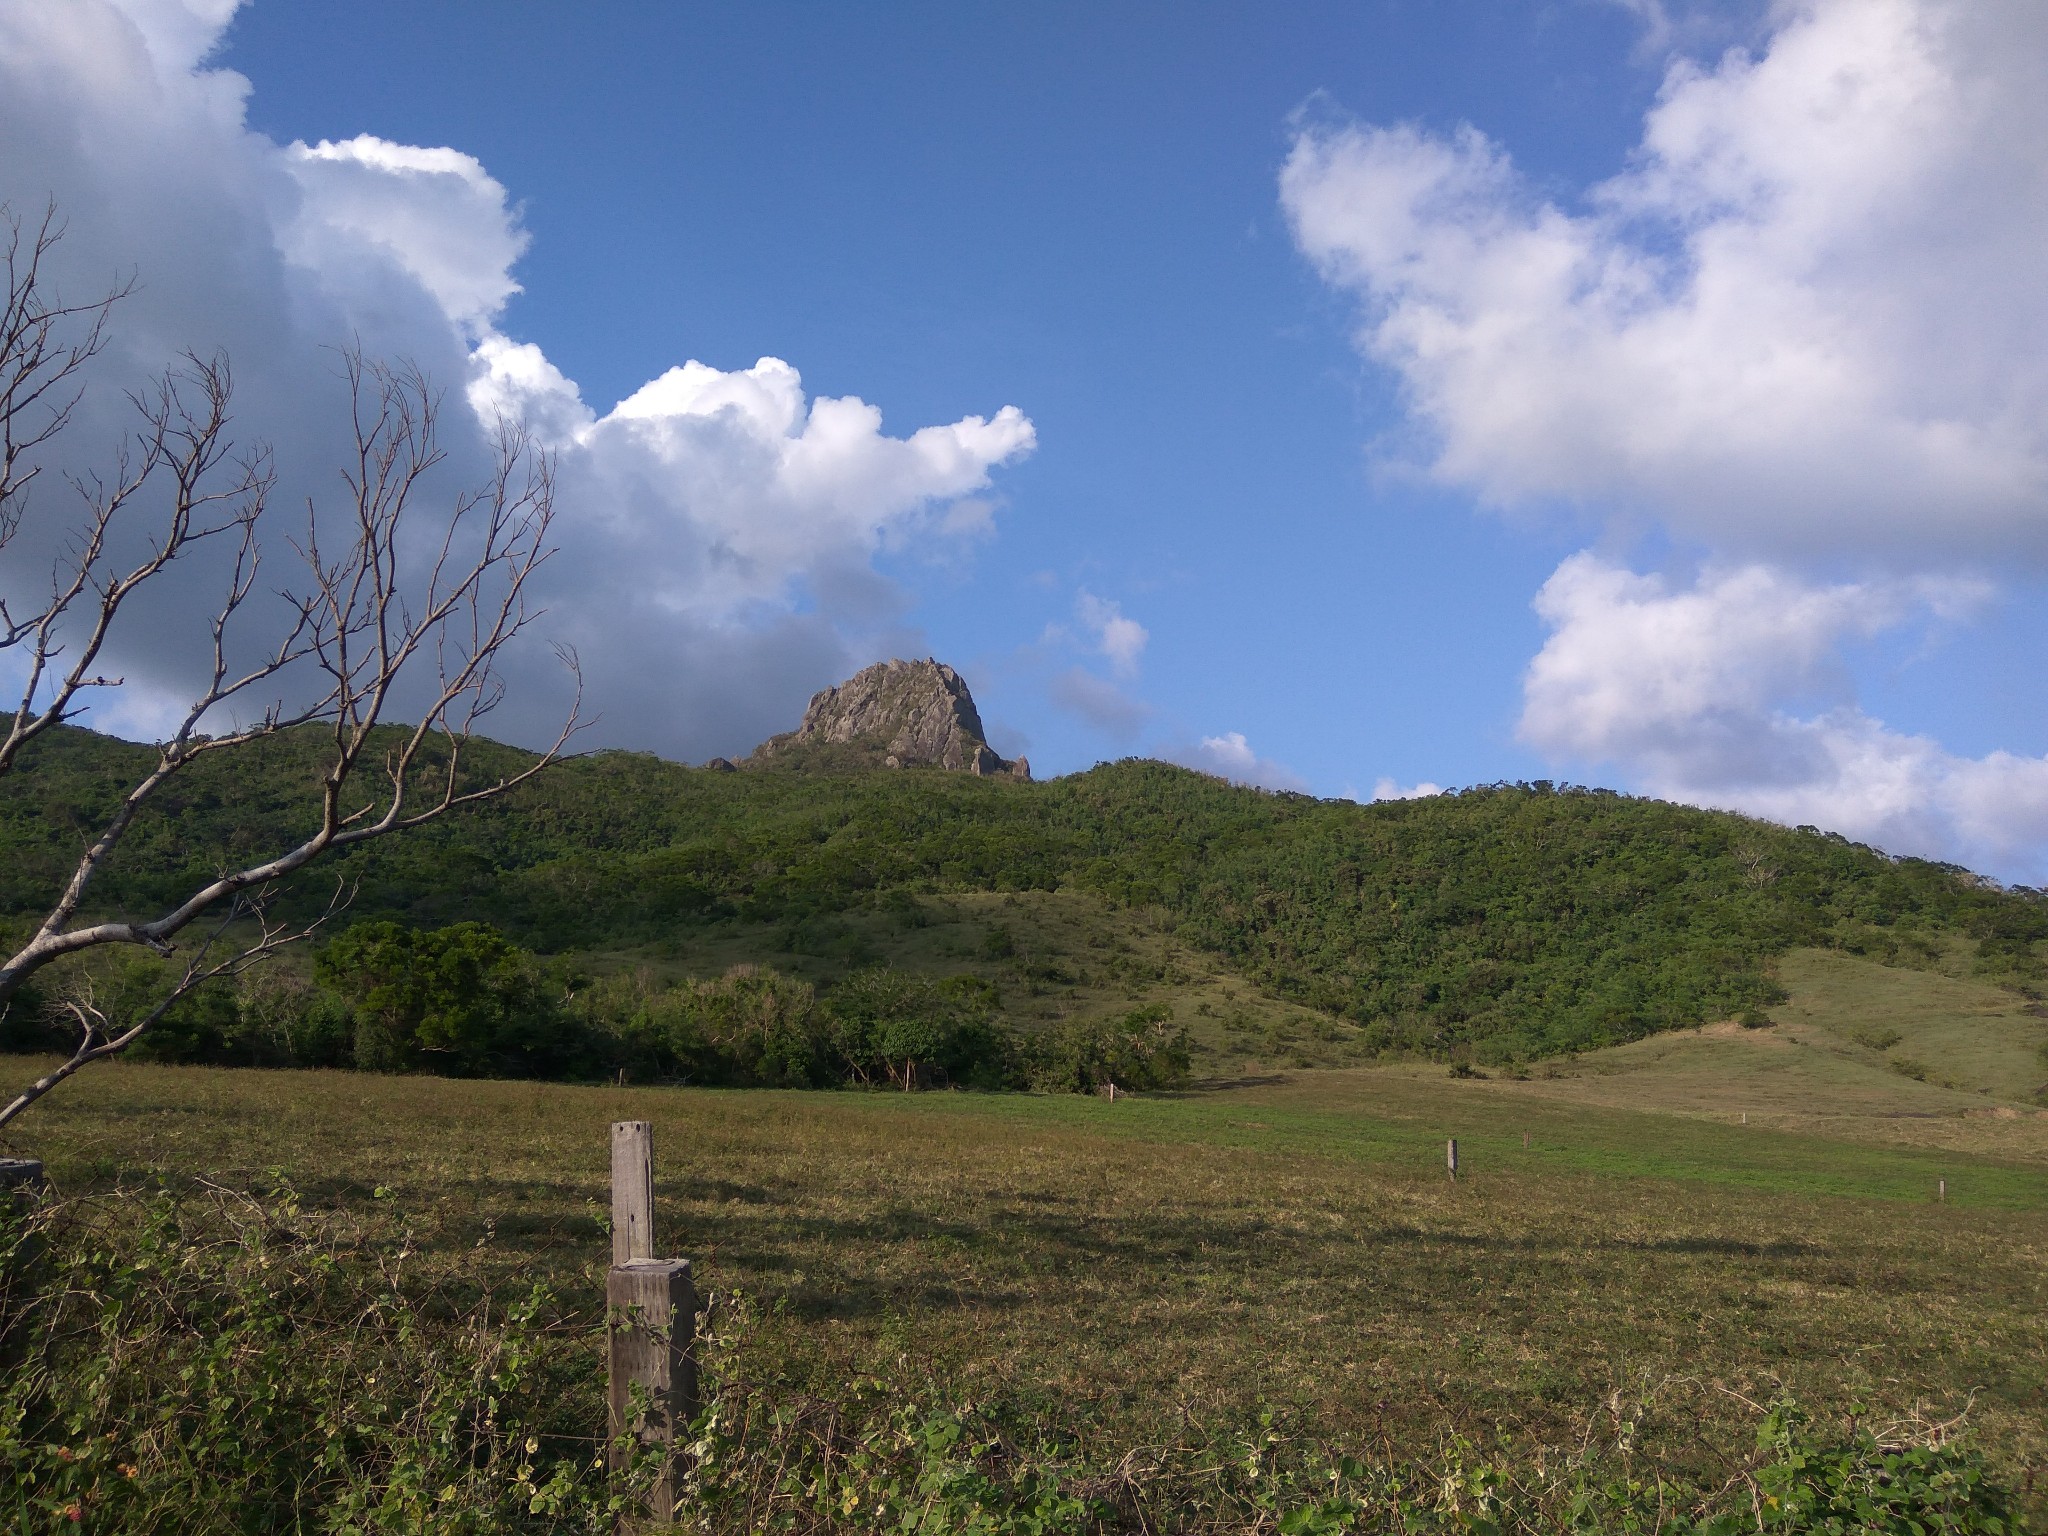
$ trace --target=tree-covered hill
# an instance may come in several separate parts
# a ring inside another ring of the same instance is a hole
[[[337,875],[356,885],[349,921],[392,919],[417,928],[480,920],[542,954],[626,949],[724,929],[751,932],[876,910],[918,894],[1072,890],[1165,914],[1178,936],[1282,997],[1355,1023],[1369,1048],[1512,1059],[1597,1046],[1757,1008],[1775,995],[1768,962],[1793,945],[1834,944],[1892,959],[1974,945],[1982,965],[2021,983],[2035,975],[2035,944],[2048,935],[2048,903],[1931,862],[1895,859],[1828,834],[1594,790],[1538,784],[1486,786],[1428,799],[1364,805],[1248,790],[1169,765],[1132,759],[1039,785],[932,770],[773,773],[701,770],[611,751],[563,763],[512,795],[312,871],[291,899],[323,906]],[[223,864],[271,849],[307,828],[317,743],[288,737],[232,759],[201,759],[141,820],[96,890],[101,910],[150,908]],[[90,829],[151,756],[149,749],[75,729],[51,734],[0,789],[0,919],[18,922],[44,905]],[[480,770],[521,759],[512,748],[487,747]]]

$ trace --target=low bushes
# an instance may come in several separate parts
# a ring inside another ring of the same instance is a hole
[[[1139,1009],[1115,1021],[1068,1021],[1044,1032],[1022,1033],[1002,1019],[995,985],[974,975],[939,979],[875,966],[854,972],[821,997],[810,984],[763,966],[739,965],[717,979],[668,981],[643,971],[592,978],[523,950],[488,925],[468,922],[426,931],[374,920],[351,928],[316,953],[312,980],[273,968],[197,993],[174,1009],[133,1047],[139,1058],[231,1065],[325,1067],[462,1076],[609,1078],[731,1087],[936,1087],[1091,1092],[1112,1082],[1126,1091],[1162,1088],[1184,1081],[1190,1066],[1190,1038],[1162,1009]],[[89,984],[111,1011],[141,1013],[162,967],[147,956],[116,953],[98,957]],[[42,1026],[16,1024],[0,1046],[60,1048],[64,1021],[45,1006]]]
[[[741,965],[717,980],[661,983],[645,972],[601,978],[569,996],[561,1008],[575,1022],[587,1058],[608,1074],[623,1071],[635,1080],[730,1086],[824,1087],[835,1081],[829,1023],[810,985],[764,968]]]
[[[1090,1093],[1111,1082],[1128,1091],[1171,1087],[1187,1078],[1191,1048],[1185,1029],[1172,1024],[1164,1010],[1139,1009],[1116,1021],[1069,1021],[1042,1032],[1022,1034],[999,1017],[994,986],[972,976],[937,979],[877,967],[855,972],[820,998],[809,985],[763,968],[740,966],[718,980],[659,983],[645,973],[608,978],[583,989],[567,1006],[581,1025],[588,1053],[607,1072],[623,1070],[636,1081],[668,1081],[730,1086],[1019,1089]]]
[[[1137,1009],[1112,1023],[1068,1021],[1031,1041],[1025,1073],[1031,1087],[1046,1092],[1092,1092],[1114,1082],[1118,1087],[1142,1089],[1166,1086],[1186,1079],[1191,1067],[1190,1041],[1185,1029],[1171,1024],[1169,1011],[1157,1006]]]
[[[554,1000],[558,988],[539,960],[487,925],[470,921],[434,930],[412,930],[388,921],[355,924],[317,955],[314,976],[353,1008],[352,1064],[367,1070],[403,1071],[439,1068],[453,1075],[480,1075],[494,1070],[545,1076],[568,1068],[577,1052],[573,1029]]]
[[[21,1532],[607,1532],[633,1490],[607,1490],[600,1468],[603,1429],[599,1356],[589,1318],[571,1319],[545,1289],[505,1299],[447,1293],[416,1279],[405,1221],[313,1216],[282,1189],[266,1196],[135,1194],[47,1209],[30,1223],[0,1221],[0,1525]]]

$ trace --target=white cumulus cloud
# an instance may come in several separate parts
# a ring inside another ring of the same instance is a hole
[[[1741,809],[1791,824],[1814,823],[1896,851],[1932,852],[2039,881],[2048,870],[2048,760],[1995,752],[1979,759],[1956,756],[1925,736],[1893,729],[1859,708],[1835,658],[1844,638],[1870,635],[1923,611],[1958,611],[1974,594],[1951,584],[1806,586],[1763,566],[1711,571],[1685,586],[1582,555],[1566,562],[1544,587],[1535,605],[1551,634],[1527,671],[1523,737],[1557,758],[1628,766],[1644,790],[1670,798]]]
[[[1124,615],[1119,604],[1098,597],[1084,590],[1078,596],[1076,607],[1078,619],[1095,646],[1108,661],[1117,676],[1127,679],[1135,677],[1144,650],[1149,640],[1149,633],[1142,624]]]
[[[987,520],[984,504],[964,523],[950,522],[951,502],[987,487],[990,469],[1032,450],[1033,425],[1015,407],[894,438],[883,432],[880,410],[854,397],[807,399],[798,370],[777,358],[762,358],[750,369],[725,371],[694,361],[665,372],[599,418],[537,349],[492,338],[481,347],[470,397],[482,407],[537,423],[558,454],[566,497],[584,519],[577,535],[625,561],[633,584],[656,588],[661,602],[725,620],[784,595],[790,583],[834,564],[863,563],[884,544],[920,531],[976,532]]]
[[[1443,786],[1428,780],[1421,781],[1411,786],[1402,786],[1394,778],[1383,776],[1377,779],[1369,799],[1374,802],[1435,797],[1444,792]]]
[[[341,142],[286,145],[283,159],[304,192],[298,216],[279,231],[279,244],[287,259],[315,275],[322,284],[359,303],[367,296],[349,291],[361,275],[383,276],[394,268],[424,288],[450,320],[473,331],[488,326],[519,287],[510,270],[530,243],[504,188],[472,157],[453,149],[407,146],[366,134]]]
[[[56,274],[70,295],[99,292],[129,271],[141,282],[115,312],[114,339],[58,470],[100,463],[123,423],[120,391],[188,350],[228,352],[236,369],[238,434],[275,446],[282,507],[329,487],[343,459],[345,408],[332,350],[358,338],[371,355],[412,359],[451,394],[441,425],[450,460],[441,492],[477,475],[495,415],[521,416],[558,458],[557,557],[545,570],[546,630],[579,646],[601,724],[590,739],[694,755],[741,750],[792,720],[808,694],[859,660],[916,642],[900,628],[905,596],[872,563],[884,548],[940,548],[985,536],[992,514],[991,473],[1033,450],[1033,425],[1013,406],[892,435],[875,405],[857,398],[808,397],[796,368],[773,358],[731,371],[688,359],[609,409],[595,409],[539,347],[499,329],[529,237],[511,191],[457,147],[403,145],[366,131],[345,140],[281,144],[246,126],[247,80],[207,63],[235,9],[230,0],[0,0],[0,199],[32,218],[53,199],[69,223]],[[190,662],[191,616],[170,585],[108,658],[137,684],[110,722],[152,719],[150,694],[176,696]],[[555,708],[541,646],[497,728],[540,736]]]
[[[1569,208],[1537,195],[1500,146],[1471,126],[1444,137],[1403,126],[1314,128],[1298,137],[1281,184],[1298,242],[1328,278],[1363,299],[1360,344],[1401,377],[1435,476],[1504,506],[1560,500],[1658,518],[1683,535],[1749,553],[2028,558],[2048,553],[2048,288],[2037,277],[2048,224],[2048,10],[2026,0],[1811,0],[1784,7],[1766,50],[1672,65],[1629,167]]]
[[[1047,697],[1054,706],[1122,742],[1131,742],[1154,714],[1153,708],[1132,691],[1150,635],[1145,626],[1124,614],[1119,604],[1083,589],[1075,596],[1073,622],[1054,621],[1046,626],[1037,648],[1042,663],[1054,656],[1079,654],[1107,662],[1111,676],[1104,677],[1082,665],[1070,665],[1053,674],[1046,683]]]
[[[1902,624],[1967,617],[1989,571],[2037,586],[2048,569],[2048,293],[2039,276],[2048,223],[2048,10],[2030,0],[1780,0],[1758,47],[1672,60],[1626,165],[1575,198],[1553,196],[1522,177],[1506,148],[1470,125],[1442,135],[1407,125],[1321,124],[1300,131],[1281,178],[1298,245],[1330,283],[1359,300],[1358,346],[1400,382],[1410,431],[1383,451],[1498,508],[1572,507],[1622,535],[1653,530],[1703,563],[1696,577],[1644,573],[1590,553],[1564,561],[1536,601],[1550,637],[1526,676],[1522,737],[1554,757],[1613,765],[1640,788],[1866,835],[1896,849],[2032,870],[2048,862],[2038,762],[2006,753],[1964,759],[1862,711],[1846,647]],[[1656,36],[1673,36],[1663,6],[1637,5]]]

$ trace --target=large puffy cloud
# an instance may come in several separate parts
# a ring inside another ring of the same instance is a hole
[[[1844,637],[1871,637],[1911,613],[1922,596],[1954,611],[1973,595],[1968,590],[1897,582],[1809,585],[1761,564],[1707,571],[1687,589],[1583,553],[1564,562],[1539,593],[1534,606],[1552,633],[1527,674],[1522,732],[1533,743],[1560,754],[1640,763],[1666,782],[1689,775],[1709,784],[1745,777],[1776,783],[1802,775],[1803,762],[1760,760],[1755,753],[1755,723],[1783,700],[1839,698],[1848,688],[1837,658]]]
[[[69,223],[57,274],[71,295],[99,292],[130,271],[140,282],[117,309],[113,341],[58,469],[101,464],[121,429],[120,389],[190,350],[228,352],[238,375],[238,436],[274,445],[283,507],[329,490],[344,455],[345,404],[333,349],[358,339],[370,355],[409,358],[454,392],[441,424],[450,459],[437,490],[442,502],[483,471],[494,417],[519,416],[557,458],[557,555],[544,572],[545,629],[578,645],[601,724],[591,739],[694,755],[741,750],[790,719],[811,691],[870,653],[903,645],[903,596],[872,564],[882,548],[972,539],[988,527],[990,472],[1033,448],[1033,427],[1014,407],[892,437],[875,407],[858,399],[806,399],[797,370],[772,358],[733,372],[687,361],[600,414],[538,349],[498,329],[527,237],[507,190],[476,159],[453,148],[400,145],[367,133],[339,142],[280,144],[246,127],[247,80],[205,62],[236,7],[227,0],[82,0],[61,6],[0,0],[0,198],[32,217],[53,198]],[[165,582],[109,658],[135,685],[101,720],[145,731],[184,687],[202,584]],[[561,697],[541,676],[552,663],[540,645],[514,659],[512,702],[497,728],[540,737]],[[49,537],[11,549],[8,581],[29,580]]]
[[[1786,8],[1765,52],[1672,66],[1629,170],[1590,190],[1578,211],[1538,198],[1499,147],[1471,127],[1440,137],[1410,127],[1317,129],[1301,135],[1283,174],[1283,195],[1301,245],[1328,277],[1366,299],[1361,345],[1398,372],[1427,433],[1430,472],[1506,506],[1559,500],[1660,517],[1681,534],[1754,553],[1999,556],[2048,553],[2048,288],[2037,276],[2048,223],[2048,12],[2029,0],[1820,0]]]
[[[1032,448],[1033,427],[1014,407],[895,438],[883,433],[879,410],[855,398],[806,400],[797,370],[773,357],[728,373],[692,361],[649,383],[599,418],[535,349],[491,341],[482,349],[473,400],[538,424],[556,452],[565,520],[558,562],[543,594],[558,601],[557,625],[608,689],[601,706],[624,717],[612,739],[716,745],[739,751],[788,724],[814,689],[846,670],[852,656],[918,649],[896,628],[901,596],[869,563],[882,547],[955,532],[941,508],[986,486],[990,468]]]
[[[1873,635],[1917,611],[1957,614],[1979,594],[1959,584],[1921,582],[1805,584],[1760,565],[1708,571],[1687,585],[1635,573],[1586,554],[1564,562],[1536,599],[1551,636],[1528,670],[1521,731],[1530,742],[1560,758],[1628,765],[1644,789],[1671,798],[1739,808],[1792,824],[1816,823],[1897,851],[1936,852],[2038,882],[2048,871],[2048,760],[1997,752],[1980,759],[1957,757],[1926,736],[1891,729],[1856,706],[1837,658],[1844,639]]]
[[[1707,561],[1703,576],[1678,582],[1584,555],[1564,563],[1537,601],[1551,637],[1527,675],[1523,738],[1561,759],[1617,765],[1646,789],[1859,832],[1902,850],[1986,859],[2005,871],[2038,869],[2048,848],[2037,762],[2004,754],[1968,761],[1858,710],[1845,645],[1958,606],[1987,568],[2038,583],[2048,551],[2048,288],[2037,275],[2048,236],[2048,11],[2026,0],[1790,0],[1774,7],[1758,48],[1672,62],[1627,167],[1570,203],[1540,194],[1483,133],[1338,123],[1299,134],[1281,188],[1299,245],[1328,280],[1361,300],[1360,349],[1400,379],[1412,430],[1391,452],[1491,506],[1588,511],[1621,533],[1653,527]]]
[[[863,563],[881,546],[931,524],[930,509],[986,487],[990,468],[1031,449],[1034,429],[1015,407],[894,438],[883,432],[880,410],[855,397],[807,401],[797,369],[778,359],[762,358],[750,369],[727,372],[694,361],[668,371],[598,418],[536,349],[492,337],[482,346],[471,398],[481,408],[538,423],[558,455],[566,495],[584,520],[576,534],[624,561],[634,585],[653,589],[661,603],[718,619],[732,619],[756,604],[780,600],[793,580],[834,563]],[[674,517],[678,486],[689,488],[686,517]]]
[[[529,242],[504,189],[475,158],[453,149],[406,146],[365,134],[346,141],[287,145],[284,160],[304,194],[297,217],[278,231],[282,254],[357,310],[375,298],[350,290],[364,274],[401,274],[425,290],[451,322],[485,334],[509,298],[520,290],[510,270]]]

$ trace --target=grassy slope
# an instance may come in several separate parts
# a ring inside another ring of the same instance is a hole
[[[913,886],[913,904],[841,899],[854,884],[797,881],[864,824],[857,815],[749,891],[807,889],[817,898],[634,933],[596,959],[697,974],[756,957],[828,981],[862,955],[920,969],[993,973],[1020,1019],[1168,1002],[1204,1036],[1219,1085],[1187,1096],[1118,1102],[1009,1096],[726,1093],[108,1065],[87,1074],[24,1120],[11,1148],[45,1156],[68,1191],[195,1172],[233,1185],[287,1176],[314,1202],[365,1203],[385,1187],[416,1220],[422,1266],[511,1294],[540,1277],[594,1296],[604,1253],[605,1123],[628,1116],[656,1122],[665,1246],[694,1255],[705,1283],[772,1302],[754,1364],[829,1392],[862,1370],[1024,1403],[1100,1450],[1177,1435],[1180,1414],[1249,1413],[1262,1404],[1331,1437],[1410,1440],[1458,1428],[1561,1446],[1615,1431],[1612,1409],[1642,1402],[1643,1443],[1680,1462],[1735,1443],[1750,1415],[1722,1390],[1761,1399],[1783,1383],[1829,1411],[1863,1400],[1884,1420],[1963,1407],[2009,1477],[2048,1458],[2048,1115],[2031,1107],[2048,1024],[1989,973],[1961,918],[1900,924],[1876,864],[1846,904],[1820,878],[1863,857],[1786,832],[1784,881],[1832,902],[1833,937],[1924,967],[1904,970],[1835,949],[1789,948],[1773,964],[1790,995],[1762,1031],[1712,1023],[1485,1079],[1452,1080],[1440,1066],[1357,1067],[1363,1030],[1253,986],[1286,947],[1312,962],[1313,910],[1285,908],[1205,952],[1190,931],[1230,910],[1250,871],[1298,871],[1311,891],[1346,837],[1435,829],[1486,849],[1587,808],[1530,797],[1427,806],[1419,821],[1284,806],[1276,835],[1237,852],[1201,909],[1158,882],[983,890],[1015,852]],[[900,777],[829,785],[721,783],[666,815],[702,823],[732,868],[803,846],[787,829],[850,805],[915,817]],[[656,817],[565,872],[468,836],[406,850],[375,871],[385,901],[446,902],[449,874],[494,846],[492,874],[524,901],[678,858]],[[1027,787],[945,784],[940,806],[1044,806]],[[1725,839],[1689,865],[1698,880],[1750,825],[1688,813],[1672,825]],[[1577,844],[1592,885],[1645,870],[1601,857],[1599,838]],[[1464,965],[1458,896],[1438,891],[1439,933]],[[1321,815],[1337,830],[1293,860],[1275,853]],[[1442,1174],[1443,1138],[1458,1136],[1465,1173],[1455,1189]],[[1246,817],[1272,808],[1257,798],[1218,802]],[[668,778],[637,760],[604,771]]]
[[[1643,1109],[1689,1117],[1847,1139],[1873,1146],[1979,1150],[2026,1162],[2048,1164],[2048,1112],[2038,1107],[2048,1025],[2035,1006],[2013,992],[1985,982],[1890,967],[1834,952],[1802,949],[1783,958],[1778,970],[1791,998],[1772,1011],[1775,1027],[1753,1031],[1731,1023],[1672,1033],[1537,1068],[1526,1083],[1494,1079],[1473,1087],[1507,1097],[1600,1108]],[[1893,1069],[1899,1059],[1929,1069],[1924,1081]],[[1867,1043],[1894,1036],[1899,1039],[1884,1050]]]
[[[24,1126],[67,1190],[194,1171],[229,1184],[289,1176],[313,1202],[367,1202],[383,1186],[417,1222],[420,1266],[511,1293],[540,1277],[594,1295],[604,1258],[605,1123],[628,1116],[655,1122],[663,1246],[692,1254],[713,1290],[743,1289],[772,1306],[751,1367],[832,1392],[857,1371],[937,1383],[959,1396],[1020,1402],[1102,1451],[1175,1436],[1182,1409],[1211,1418],[1274,1404],[1295,1426],[1356,1441],[1427,1442],[1451,1427],[1557,1446],[1615,1432],[1609,1406],[1645,1399],[1644,1443],[1679,1462],[1740,1439],[1749,1414],[1721,1389],[1759,1399],[1785,1383],[1827,1411],[1865,1400],[1881,1420],[1972,1407],[1971,1420],[2010,1476],[2048,1454],[2048,1165],[1967,1142],[2000,1122],[1963,1120],[1955,1147],[1873,1147],[1835,1136],[1656,1110],[1684,1081],[1636,1071],[1624,1107],[1556,1096],[1544,1082],[1464,1081],[1406,1071],[1319,1071],[1176,1098],[1119,1101],[1005,1096],[709,1092],[113,1065],[86,1075]],[[1442,1174],[1443,1137],[1458,1135],[1466,1174],[1454,1188]],[[1930,1200],[1935,1176],[1950,1180],[1947,1205]]]
[[[1788,957],[1781,970],[1793,1000],[1773,1015],[1784,1025],[1826,1032],[1826,1046],[1861,1065],[1924,1069],[1926,1081],[1957,1091],[2016,1101],[2034,1099],[2048,1079],[2048,1020],[2038,1005],[2006,989],[1975,979],[1895,970],[1841,954],[1806,951]]]

